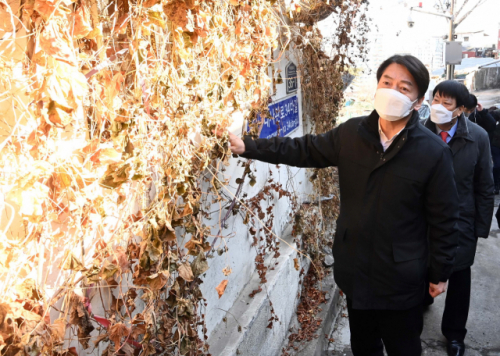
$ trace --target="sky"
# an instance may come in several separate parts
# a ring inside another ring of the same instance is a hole
[[[406,23],[409,15],[409,7],[418,5],[422,1],[422,9],[429,11],[436,11],[434,5],[437,0],[372,0],[370,3],[370,9],[369,14],[373,19],[373,23],[383,28],[389,25],[399,24],[398,30],[401,30],[401,35],[409,41],[423,37],[444,35],[448,33],[448,20],[444,18],[439,17],[428,14],[424,14],[413,12],[412,17],[415,22],[414,28],[409,29]],[[500,21],[500,0],[487,0],[485,3],[477,8],[457,27],[456,32],[469,32],[483,30],[490,35],[491,40],[491,44],[497,43],[499,23]],[[470,0],[458,17],[467,12],[478,0]],[[456,7],[459,8],[464,0],[456,0]]]

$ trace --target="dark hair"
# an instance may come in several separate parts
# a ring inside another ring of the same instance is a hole
[[[394,63],[404,66],[410,73],[415,81],[417,85],[418,89],[418,93],[419,98],[424,97],[429,85],[430,79],[428,70],[420,60],[413,56],[409,55],[394,55],[383,62],[379,67],[377,71],[377,81],[379,81],[388,66]]]
[[[476,108],[478,104],[477,98],[475,95],[471,94],[469,94],[465,104],[465,107],[469,110]]]
[[[490,112],[498,110],[498,107],[497,106],[493,106],[489,108],[488,111]]]
[[[433,95],[434,97],[438,92],[442,96],[454,98],[456,101],[458,107],[465,105],[466,107],[469,99],[469,92],[467,88],[462,84],[456,81],[451,80],[447,80],[440,83],[434,88]]]

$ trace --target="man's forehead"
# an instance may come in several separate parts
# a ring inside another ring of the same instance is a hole
[[[396,80],[407,83],[408,85],[415,86],[415,81],[413,77],[406,67],[397,63],[393,63],[387,67],[384,72],[382,76],[393,80]]]
[[[440,93],[439,91],[435,93],[434,97],[439,97],[437,98],[445,99],[454,100],[455,98],[448,94],[442,93]]]
[[[410,82],[410,78],[399,78],[399,81],[407,84],[411,86],[414,86],[414,84],[411,80]],[[384,78],[392,80],[394,80],[396,79],[387,74],[384,74],[383,77]]]

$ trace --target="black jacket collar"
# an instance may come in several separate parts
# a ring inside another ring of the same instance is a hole
[[[466,139],[470,141],[474,141],[474,140],[468,128],[468,122],[469,120],[462,114],[458,119],[457,129],[453,138],[462,138]],[[436,124],[429,119],[427,119],[424,124],[425,128],[426,127],[433,132],[437,134]]]
[[[371,114],[367,116],[362,120],[358,129],[358,133],[366,140],[376,146],[376,147],[381,149],[380,137],[379,130],[379,116],[376,110],[373,110]],[[412,115],[405,127],[400,134],[401,135],[406,137],[409,131],[416,127],[419,123],[419,115],[417,110],[413,110]]]

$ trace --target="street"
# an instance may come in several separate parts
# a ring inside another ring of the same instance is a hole
[[[495,216],[493,219],[489,239],[480,239],[476,255],[475,263],[472,268],[472,282],[471,303],[467,327],[468,333],[465,340],[466,346],[466,356],[500,356],[500,266],[499,262],[500,250],[500,231]],[[446,356],[446,340],[441,333],[441,319],[444,307],[445,295],[437,297],[434,303],[424,313],[424,329],[422,336],[423,356]],[[352,356],[349,344],[350,333],[346,309],[340,312],[332,337],[335,341],[330,344],[329,350],[325,355],[332,356]],[[496,195],[495,212],[500,201]]]

